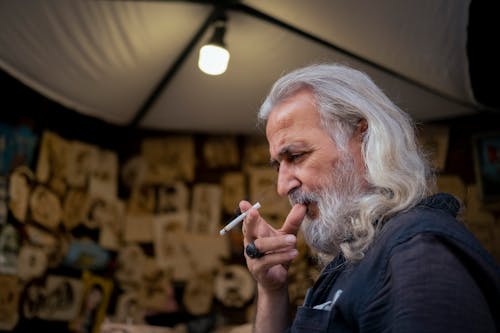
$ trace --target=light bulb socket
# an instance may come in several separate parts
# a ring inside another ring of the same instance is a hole
[[[213,34],[208,43],[209,44],[220,46],[224,48],[226,48],[226,46],[224,41],[224,37],[226,30],[226,20],[224,19],[220,19],[214,22],[214,30]]]

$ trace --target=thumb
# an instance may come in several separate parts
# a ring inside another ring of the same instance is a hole
[[[307,208],[304,204],[295,204],[292,208],[280,230],[282,232],[285,234],[292,234],[296,235],[305,216]]]

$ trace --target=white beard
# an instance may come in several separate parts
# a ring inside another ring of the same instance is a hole
[[[295,192],[291,193],[289,197],[292,204],[298,203],[307,204],[313,203],[317,204],[318,210],[317,218],[312,219],[310,214],[307,213],[302,224],[302,230],[308,245],[322,254],[329,256],[336,256],[340,251],[340,244],[348,240],[352,237],[352,225],[351,221],[356,218],[359,213],[358,203],[363,196],[363,176],[356,173],[353,161],[351,157],[344,155],[335,165],[332,172],[323,183],[325,186],[314,192],[304,193],[300,189]]]

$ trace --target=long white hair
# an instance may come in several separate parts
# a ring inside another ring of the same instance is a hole
[[[348,141],[361,120],[365,120],[367,124],[362,146],[362,154],[366,168],[365,178],[371,189],[358,201],[356,214],[350,220],[350,237],[346,238],[339,246],[348,260],[360,260],[371,243],[376,232],[389,217],[413,207],[434,189],[434,178],[431,168],[416,139],[415,126],[410,117],[393,103],[384,93],[365,73],[340,64],[316,64],[290,72],[276,81],[260,109],[258,116],[261,121],[265,123],[274,107],[306,88],[314,94],[323,129],[328,132],[339,150],[346,152]]]

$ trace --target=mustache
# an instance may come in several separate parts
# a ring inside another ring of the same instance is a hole
[[[299,204],[307,205],[313,202],[319,201],[318,200],[318,195],[314,193],[301,191],[300,189],[295,189],[289,193],[288,196],[289,200],[292,205]]]

